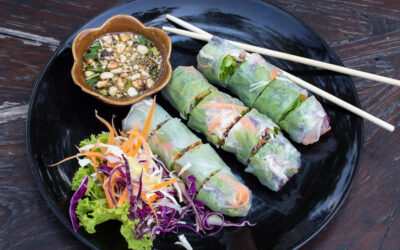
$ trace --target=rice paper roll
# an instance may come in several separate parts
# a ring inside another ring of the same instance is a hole
[[[211,209],[211,210],[220,212],[226,215],[234,217],[241,216],[246,216],[250,210],[251,204],[251,193],[249,189],[236,178],[228,168],[224,168],[214,175],[208,181],[203,184],[196,197],[197,199],[202,201],[205,205]]]
[[[179,66],[173,72],[171,80],[165,88],[163,89],[162,94],[170,103],[173,107],[179,111],[181,117],[185,119],[195,103],[196,99],[200,99],[204,96],[210,93],[211,89],[215,88],[192,66],[189,67]]]
[[[263,57],[258,54],[254,53],[251,54],[247,53],[244,61],[243,61],[234,73],[228,80],[228,88],[239,97],[239,98],[247,107],[252,107],[255,101],[260,94],[268,84],[272,82],[271,76],[271,72],[276,68],[272,65],[267,63]]]
[[[164,163],[168,168],[171,168],[172,164],[177,156],[183,151],[190,146],[196,143],[201,143],[201,139],[194,135],[178,118],[174,118],[169,120],[153,133],[148,141],[148,142],[153,154],[159,155]]]
[[[297,142],[306,145],[313,143],[319,140],[320,136],[330,130],[329,118],[319,101],[313,96],[311,96],[304,101],[301,105],[289,113],[280,123],[281,127],[286,130],[292,139]]]
[[[126,118],[122,120],[122,126],[124,131],[128,131],[134,128],[138,121],[139,123],[139,131],[142,131],[146,121],[148,115],[151,109],[152,103],[153,101],[149,98],[132,105],[130,110]],[[151,121],[147,134],[148,134],[154,129],[161,123],[171,118],[171,116],[162,108],[156,104]]]
[[[249,164],[245,171],[254,174],[262,184],[274,191],[279,191],[289,180],[293,175],[297,173],[300,166],[300,154],[292,144],[280,133],[273,138],[269,139],[267,143],[263,145],[251,159]]]
[[[222,87],[226,87],[226,81],[229,77],[236,69],[238,65],[244,58],[246,54],[245,51],[221,38],[214,36],[200,51],[197,57],[197,68],[203,75],[206,78],[211,82],[217,84]]]
[[[208,144],[201,144],[188,151],[180,158],[176,161],[173,167],[175,171],[181,178],[185,179],[192,174],[196,179],[196,188],[199,189],[203,185],[206,180],[219,171],[224,168],[229,168],[222,160],[212,147]]]
[[[218,91],[214,91],[209,95],[207,96],[191,111],[188,122],[188,126],[206,136],[209,142],[217,146],[222,143],[225,137],[225,133],[232,125],[235,122],[240,118],[241,114],[247,110],[247,109],[241,101],[226,94]]]
[[[284,77],[278,77],[268,85],[262,92],[255,102],[253,106],[255,108],[269,117],[275,122],[278,123],[283,118],[285,114],[293,109],[303,101],[307,96],[307,91],[288,79]]]
[[[231,129],[228,134],[222,147],[225,151],[231,152],[235,154],[237,159],[243,164],[247,164],[250,154],[252,150],[266,132],[272,130],[279,127],[270,119],[253,108],[252,110],[243,116]]]

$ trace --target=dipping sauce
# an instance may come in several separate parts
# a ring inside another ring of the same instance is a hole
[[[142,35],[135,34],[130,32],[117,33],[107,34],[95,40],[89,47],[86,53],[83,54],[84,61],[83,64],[83,72],[87,83],[102,95],[120,98],[125,98],[134,97],[142,93],[151,88],[159,77],[161,66],[162,57],[153,42]]]

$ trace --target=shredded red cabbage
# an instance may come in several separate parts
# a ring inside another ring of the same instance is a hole
[[[70,203],[69,212],[70,216],[74,231],[77,232],[78,228],[79,228],[76,217],[75,211],[77,204],[78,200],[84,196],[86,192],[87,189],[88,177],[87,175],[85,178],[83,178],[81,183],[79,187],[76,191],[71,199]]]

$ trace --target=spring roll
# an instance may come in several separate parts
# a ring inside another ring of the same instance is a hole
[[[246,112],[247,109],[242,102],[237,99],[218,91],[214,91],[201,101],[200,101],[190,114],[188,122],[188,126],[206,136],[208,141],[218,147],[223,141],[226,135],[225,133],[240,117],[242,113]]]
[[[307,91],[301,88],[297,85],[283,77],[281,78],[279,77],[276,79],[267,86],[255,102],[253,107],[259,110],[260,112],[265,114],[277,123],[284,117],[284,115],[293,109],[298,105],[305,99],[307,95]]]
[[[211,85],[208,82],[194,67],[186,67],[178,66],[174,71],[171,80],[167,86],[163,89],[162,94],[171,104],[175,108],[180,111],[180,116],[185,119],[190,112],[197,103],[199,101],[205,96],[210,93],[211,89],[216,89]],[[190,82],[194,84],[185,84],[186,82]]]
[[[280,191],[293,175],[297,173],[300,166],[300,154],[292,144],[280,133],[278,133],[270,138],[267,143],[262,146],[249,160],[249,164],[245,171],[254,174],[262,184],[274,191]]]
[[[128,131],[134,128],[139,121],[139,131],[142,131],[146,121],[147,117],[152,105],[152,99],[146,99],[132,105],[128,114],[125,119],[122,120],[122,126],[124,131]],[[156,105],[149,128],[147,134],[153,130],[160,124],[171,118],[172,118],[164,109],[157,105]]]
[[[199,187],[196,198],[201,201],[208,207],[214,211],[219,212],[231,216],[244,216],[248,214],[251,206],[251,193],[249,189],[238,180],[235,176],[231,174],[229,168],[209,145],[198,144],[198,138],[187,129],[184,124],[177,119],[171,119],[169,115],[162,107],[156,104],[153,117],[169,117],[167,121],[155,118],[162,123],[153,125],[154,130],[149,133],[150,142],[155,136],[154,143],[149,143],[150,148],[153,152],[161,155],[162,160],[165,165],[178,173],[182,173],[183,180],[188,182],[187,177],[192,174],[196,179],[196,186]],[[133,118],[142,119],[147,116],[151,106],[151,99],[145,99],[133,105],[123,125],[124,132],[131,129],[137,121]],[[170,146],[165,147],[157,145],[156,141],[164,140],[169,141],[172,147],[178,148],[182,148],[184,144],[191,144],[183,150],[171,150]],[[225,176],[216,181],[215,176]],[[175,163],[170,164],[171,159],[175,159]],[[191,139],[179,138],[173,137],[188,137]],[[217,200],[211,197],[217,197],[221,200]],[[182,145],[178,147],[174,144]]]
[[[266,131],[278,128],[278,126],[270,119],[253,108],[251,111],[246,114],[232,127],[227,136],[224,144],[222,148],[227,151],[235,154],[237,159],[243,164],[247,164],[250,154],[252,150]]]
[[[172,168],[171,167],[177,157],[185,150],[192,145],[201,143],[201,139],[194,135],[178,118],[174,118],[169,120],[153,133],[148,141],[149,145],[152,150],[153,154],[159,155],[164,163],[168,168]]]
[[[217,173],[213,176],[205,183],[203,185],[199,191],[196,198],[204,202],[210,208],[215,211],[220,211],[225,214],[231,216],[246,216],[251,206],[251,194],[250,190],[235,177],[232,173],[229,168],[224,168]]]
[[[202,144],[197,146],[192,149],[187,151],[183,156],[176,161],[173,167],[177,174],[182,178],[186,178],[191,175],[194,175],[196,178],[196,186],[198,190],[209,177],[215,174],[222,169],[229,167],[222,160],[212,147],[208,144]]]
[[[247,53],[243,50],[218,37],[214,36],[200,51],[197,57],[198,69],[203,75],[206,78],[211,82],[215,83],[222,87],[226,87],[227,80],[240,63],[244,58]]]
[[[240,100],[248,107],[252,107],[255,101],[268,84],[270,84],[272,80],[271,77],[271,73],[275,68],[269,64],[258,54],[253,53],[251,54],[247,53],[245,59],[233,74],[228,80],[228,87],[232,92],[237,94]]]
[[[320,136],[330,130],[329,118],[322,106],[313,95],[305,100],[302,104],[288,114],[280,123],[281,127],[286,130],[292,139],[297,142],[306,145],[313,143],[319,140]]]

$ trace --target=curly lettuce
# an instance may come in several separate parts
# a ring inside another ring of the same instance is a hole
[[[139,240],[135,238],[133,231],[134,227],[138,222],[130,220],[127,216],[129,213],[129,203],[127,202],[122,206],[118,208],[113,208],[109,209],[105,198],[93,200],[87,198],[79,200],[76,210],[76,213],[79,220],[79,225],[85,228],[88,233],[95,233],[96,231],[95,227],[99,224],[103,223],[109,220],[117,220],[122,223],[120,231],[126,240],[129,248],[134,249],[151,249],[152,245],[152,240],[149,233],[143,236],[143,238]]]

